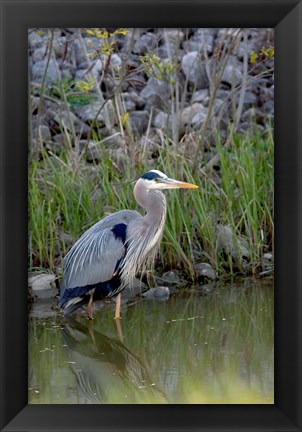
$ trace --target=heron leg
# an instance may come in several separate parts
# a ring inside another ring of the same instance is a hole
[[[121,318],[120,314],[121,298],[121,294],[120,292],[117,296],[116,301],[115,318],[115,319],[119,319]]]
[[[123,334],[121,325],[121,321],[122,320],[118,319],[115,321],[117,330],[118,337],[120,342],[123,343]]]
[[[90,296],[90,297],[87,308],[87,317],[89,320],[93,320],[93,292]]]

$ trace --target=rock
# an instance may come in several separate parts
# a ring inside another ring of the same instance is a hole
[[[64,130],[65,128],[69,131],[73,131],[73,128],[76,134],[87,134],[90,130],[89,126],[79,119],[79,117],[77,116],[71,111],[68,112],[62,108],[62,109],[57,110],[57,111],[54,116],[54,120],[59,126],[59,130]]]
[[[143,297],[150,300],[166,300],[168,299],[170,295],[170,291],[168,287],[162,286],[157,286],[159,287],[152,288],[142,294]]]
[[[110,58],[110,66],[116,71],[120,69],[122,65],[122,61],[119,55],[115,53],[113,53]]]
[[[50,289],[54,287],[55,286],[54,284],[56,277],[54,274],[36,274],[38,275],[33,275],[29,277],[28,281],[28,285],[32,288],[33,291],[37,291]]]
[[[243,109],[245,110],[253,106],[256,106],[258,102],[257,96],[254,93],[250,91],[246,91],[244,95],[243,104]],[[237,95],[237,104],[239,103],[240,97],[240,91]]]
[[[170,96],[170,90],[168,84],[162,81],[153,78],[149,78],[147,84],[141,92],[141,97],[143,97],[145,101],[145,110],[150,111],[151,109],[156,107],[162,109],[165,105],[167,101]]]
[[[135,111],[130,113],[129,117],[131,125],[134,131],[137,135],[141,135],[147,128],[149,120],[149,113],[146,111]]]
[[[216,279],[216,275],[214,270],[210,264],[206,263],[197,263],[195,267],[196,275],[197,273],[198,280],[205,280],[207,279],[214,280]]]
[[[36,31],[30,30],[29,34],[28,35],[28,41],[29,45],[32,50],[35,50],[42,46],[43,43],[44,45],[45,39],[40,36]]]
[[[274,269],[274,257],[272,253],[270,252],[268,253],[264,253],[262,259],[262,267],[264,271],[265,272],[260,273],[261,276],[268,274]]]
[[[141,109],[145,104],[145,102],[143,98],[136,92],[123,92],[121,96],[125,103],[126,110],[129,111],[134,111],[136,108]]]
[[[102,103],[98,101],[95,101],[90,104],[79,107],[78,106],[75,110],[76,113],[81,120],[85,122],[92,122],[97,114],[98,112],[97,120],[100,124],[100,126],[105,124],[104,123],[104,113],[103,115],[104,110],[103,103]],[[113,105],[111,100],[110,100],[106,103],[107,111],[108,109],[110,113],[114,111]],[[100,112],[99,111],[101,107],[103,107]]]
[[[124,301],[128,301],[132,300],[136,297],[142,295],[142,293],[148,289],[147,285],[137,278],[136,277],[130,287],[129,285],[122,291],[121,296]]]
[[[218,251],[223,251],[228,254],[232,256],[234,259],[238,259],[242,262],[242,258],[249,258],[250,254],[248,249],[248,245],[247,241],[244,237],[239,234],[233,232],[230,226],[219,225],[217,228],[217,232],[216,237]]]
[[[42,83],[46,69],[48,59],[46,57],[45,59],[37,62],[33,64],[31,76],[32,81],[36,82],[37,83]],[[46,84],[50,85],[49,84],[55,81],[57,81],[61,79],[61,73],[57,65],[55,60],[51,58],[49,62],[46,74]]]
[[[82,81],[84,81],[86,79],[87,75],[87,69],[78,69],[75,74],[75,79],[74,77],[75,82]]]
[[[36,301],[37,299],[38,298],[34,295],[32,290],[30,286],[28,286],[28,304],[30,305]]]
[[[205,63],[201,61],[198,51],[193,51],[183,56],[181,63],[181,68],[185,76],[189,83],[195,86],[196,90],[208,88],[209,82],[206,70]]]
[[[179,143],[179,148],[184,156],[184,157],[189,158],[191,159],[196,157],[198,145],[198,136],[195,134],[191,132],[192,133],[186,133],[181,139]],[[201,153],[199,157],[201,161],[203,157]]]
[[[58,315],[58,311],[57,300],[51,299],[38,299],[40,300],[36,302],[31,305],[30,316],[36,318],[44,319],[46,318],[57,317]]]
[[[162,39],[164,42],[158,49],[158,56],[163,59],[168,59],[175,58],[175,56],[179,57],[180,56],[182,51],[181,46],[181,44],[184,39],[184,33],[179,29],[172,29],[167,28],[164,32]]]
[[[203,90],[199,90],[193,93],[191,101],[192,105],[194,103],[200,103],[206,106],[206,101],[208,104],[209,94],[209,90],[207,89],[201,89]]]
[[[157,47],[157,38],[155,34],[150,32],[149,32],[140,36],[135,43],[133,47],[133,53],[141,55],[145,54],[153,50]]]
[[[125,145],[125,141],[123,137],[120,132],[117,132],[112,135],[105,137],[102,141],[107,147],[116,148],[124,147]]]
[[[46,50],[45,46],[41,46],[41,47],[34,50],[32,56],[33,61],[34,63],[37,62],[44,60],[47,54],[47,48]]]
[[[210,293],[215,289],[216,285],[215,281],[207,284],[203,284],[198,287],[201,292],[205,295],[209,294]]]
[[[272,253],[270,251],[269,253],[265,253],[263,254],[263,258],[268,261],[272,262],[274,261],[274,257]]]
[[[120,172],[124,174],[125,173],[126,165],[126,150],[124,145],[122,148],[117,148],[109,149],[110,158],[115,165],[116,165]]]
[[[166,129],[168,124],[168,118],[169,118],[168,114],[163,112],[164,111],[159,111],[155,116],[152,123],[153,126],[160,129]]]
[[[31,289],[33,294],[39,299],[39,298],[43,299],[47,299],[55,297],[56,294],[57,296],[57,291],[55,283],[56,277],[54,274],[43,274],[39,274],[30,276],[28,280],[28,285],[29,285]]]
[[[195,130],[201,128],[202,124],[203,124],[207,116],[208,109],[201,104],[199,103],[195,103],[190,106],[184,109],[181,114],[180,121],[180,133],[184,133],[189,131],[191,130]]]
[[[84,149],[85,151],[86,160],[89,162],[93,162],[101,160],[102,156],[101,149],[100,150],[101,143],[98,141],[88,140],[90,141],[84,140],[80,140],[79,143],[79,149],[81,153]]]
[[[238,64],[236,60],[231,58],[225,68],[222,75],[221,82],[224,83],[228,84],[230,86],[235,86],[241,83],[242,81],[243,73],[240,66]]]
[[[176,269],[175,271],[170,271],[166,272],[160,277],[156,277],[156,281],[159,283],[169,286],[178,285],[181,283],[180,272],[179,273]]]
[[[91,69],[91,74],[97,78],[98,78],[101,73],[102,73],[103,69],[103,62],[99,59],[98,59],[93,63],[93,67]]]
[[[51,140],[51,133],[49,127],[46,125],[40,125],[39,128],[39,137],[42,142],[44,142],[50,140]],[[37,132],[36,128],[33,132],[33,136],[36,137]]]
[[[205,28],[203,29],[197,29],[197,30],[193,36],[187,41],[183,42],[183,48],[185,52],[189,52],[196,51],[201,53],[205,50],[208,54],[212,54],[213,52],[213,46],[214,36],[210,29]]]
[[[257,124],[263,124],[264,120],[264,115],[262,111],[258,108],[252,107],[243,112],[241,119],[242,123],[246,122],[248,123],[255,122],[255,120]]]

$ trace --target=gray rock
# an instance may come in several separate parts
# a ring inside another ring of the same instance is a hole
[[[58,311],[57,300],[53,299],[49,299],[45,298],[47,299],[40,299],[36,302],[31,305],[30,316],[36,318],[48,318],[55,317],[58,315]]]
[[[140,296],[148,289],[147,285],[137,278],[136,277],[131,285],[132,286],[128,286],[122,291],[121,295],[122,299],[126,301],[133,300],[135,297]]]
[[[144,99],[138,92],[133,90],[133,91],[128,92],[129,96],[130,99],[134,101],[138,110],[142,109],[143,108],[145,104],[145,100]]]
[[[36,62],[44,60],[47,54],[47,50],[45,46],[43,46],[39,48],[36,48],[33,52],[32,56],[33,62]]]
[[[47,64],[47,60],[45,57],[45,59],[37,62],[33,64],[32,71],[32,81],[36,82],[37,83],[42,83],[43,79],[46,69]],[[61,72],[56,64],[56,62],[54,59],[50,59],[47,70],[46,75],[46,83],[49,84],[54,81],[57,81],[61,79]]]
[[[199,103],[195,103],[190,106],[184,109],[181,114],[180,121],[180,132],[183,133],[201,128],[202,125],[207,117],[208,109]]]
[[[84,81],[86,79],[87,75],[87,69],[78,69],[75,74],[75,78],[74,78],[76,82],[80,81]]]
[[[103,108],[99,113],[99,109],[103,106],[103,103],[96,101],[95,101],[91,103],[93,104],[86,105],[79,107],[76,108],[75,111],[78,116],[82,121],[86,122],[90,122],[94,120],[98,112],[98,114],[97,119],[100,124],[101,125],[99,126],[104,125],[104,121]],[[110,100],[106,103],[107,109],[111,112],[113,112],[113,105],[111,100]]]
[[[167,102],[170,96],[170,90],[168,84],[162,81],[150,78],[147,83],[147,84],[141,92],[141,97],[143,97],[145,101],[145,109],[149,111],[153,108],[157,107],[162,109],[162,108]]]
[[[147,129],[149,118],[149,113],[146,111],[135,111],[130,113],[129,117],[131,125],[133,129],[136,134],[140,135]]]
[[[127,100],[126,99],[124,103],[126,111],[128,112],[135,111],[136,107],[136,105],[134,101],[130,99]]]
[[[137,54],[142,55],[149,52],[153,50],[157,47],[157,43],[158,44],[156,35],[153,33],[148,32],[140,36],[136,41],[133,48],[133,53]]]
[[[113,53],[110,58],[110,66],[115,70],[119,70],[121,68],[122,64],[122,60],[120,56],[118,54],[114,53]],[[104,58],[103,57],[103,62],[108,60]]]
[[[250,91],[246,91],[244,95],[243,105],[243,109],[245,110],[253,106],[256,106],[258,101],[257,98],[257,97],[254,93]],[[240,97],[240,91],[237,95],[237,104],[239,103]]]
[[[249,124],[256,121],[257,124],[262,123],[263,123],[264,119],[264,113],[258,108],[253,107],[244,111],[241,117],[241,119],[242,123],[246,122]]]
[[[168,287],[162,286],[157,286],[159,287],[152,288],[142,294],[143,297],[150,300],[166,300],[168,299],[170,295],[170,291]]]
[[[54,274],[44,274],[40,273],[36,275],[31,275],[28,279],[28,284],[32,289],[34,291],[47,290],[52,288],[55,286],[54,284],[56,277]]]
[[[82,47],[82,45],[79,39],[75,38],[74,42],[71,45],[73,53],[73,56],[75,60],[76,66],[77,64],[78,69],[87,69],[88,67],[88,61],[86,57],[85,53]]]
[[[272,253],[270,252],[266,253],[264,253],[263,256],[264,259],[268,261],[272,262],[274,261],[274,257]]]
[[[100,146],[101,148],[102,143],[98,141],[90,140],[89,141],[85,140],[80,140],[78,144],[78,148],[80,152],[84,152],[87,161],[90,162],[98,161],[100,160],[102,156]]]
[[[93,63],[93,67],[91,69],[91,74],[97,77],[102,73],[103,69],[103,64],[102,60],[98,59]]]
[[[236,61],[234,61],[230,60],[229,64],[227,64],[223,72],[221,81],[231,86],[235,86],[241,83],[242,81],[243,73],[240,66],[238,65]]]
[[[209,94],[209,90],[207,89],[201,89],[203,90],[199,90],[193,93],[191,101],[192,105],[194,103],[202,103],[205,107],[207,102],[208,104]]]
[[[39,135],[39,139],[40,139],[44,142],[50,140],[51,140],[51,134],[50,130],[48,126],[43,124],[42,125],[40,124],[38,133]],[[36,137],[37,133],[37,129],[36,128],[33,132],[33,136]]]
[[[232,257],[241,261],[243,257],[249,258],[250,254],[248,249],[248,245],[247,241],[244,237],[237,233],[233,232],[230,226],[219,225],[217,228],[217,232],[216,236],[217,246],[218,251],[223,251],[228,254],[232,256]]]
[[[35,31],[30,31],[28,37],[28,41],[29,45],[32,50],[38,49],[43,43],[44,45],[44,38],[43,38]]]
[[[125,141],[120,132],[117,132],[112,135],[105,137],[102,141],[107,147],[116,148],[124,147],[125,145]]]
[[[210,264],[206,263],[197,263],[195,267],[195,270],[199,280],[205,280],[207,279],[214,280],[216,279],[216,275],[214,270]]]
[[[39,274],[30,276],[28,280],[28,285],[29,285],[31,289],[33,294],[38,298],[36,299],[47,299],[55,297],[57,295],[57,291],[55,283],[56,276],[53,274],[43,274]]]
[[[76,134],[86,134],[88,133],[90,129],[88,125],[87,125],[82,121],[74,113],[70,111],[69,113],[65,110],[63,108],[58,110],[57,111],[54,116],[54,120],[60,127],[60,129],[64,130],[64,127],[65,128],[70,131],[74,130]]]
[[[127,111],[132,111],[136,109],[137,108],[140,110],[145,104],[145,102],[143,98],[135,91],[131,91],[133,92],[125,92],[121,95],[123,100],[124,100]]]
[[[168,124],[168,118],[169,118],[168,114],[163,112],[164,111],[159,111],[154,118],[152,122],[152,125],[157,128],[160,129],[166,129]]]
[[[199,53],[197,51],[193,51],[183,56],[181,63],[181,68],[185,76],[189,83],[195,86],[197,90],[202,89],[208,88],[209,83],[205,65],[204,62],[201,61]]]
[[[158,49],[157,53],[160,58],[165,59],[169,59],[177,57],[179,58],[182,53],[181,44],[184,39],[184,33],[179,29],[165,29],[164,35],[161,37],[164,42]]]
[[[213,48],[214,36],[210,29],[203,28],[205,29],[198,29],[194,35],[187,41],[183,42],[183,47],[184,51],[188,52],[197,51],[201,53],[205,51],[209,54],[213,53]]]
[[[216,287],[216,283],[214,282],[210,282],[212,283],[204,284],[203,284],[198,287],[201,292],[206,295],[207,294],[211,293],[215,288]]]
[[[159,283],[170,286],[175,285],[179,285],[181,282],[180,273],[176,270],[174,271],[170,271],[166,272],[160,277],[156,277],[156,281]]]

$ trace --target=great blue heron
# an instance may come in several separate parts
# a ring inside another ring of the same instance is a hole
[[[65,310],[65,317],[88,302],[87,317],[93,320],[93,301],[111,297],[117,295],[115,318],[120,319],[120,293],[126,286],[131,284],[138,270],[144,270],[152,266],[158,250],[166,217],[166,198],[159,190],[181,188],[197,188],[198,186],[169,178],[163,173],[157,170],[151,170],[140,177],[134,187],[134,195],[137,202],[147,213],[143,216],[136,211],[126,210],[119,211],[104,218],[95,224],[82,235],[67,254],[64,261],[64,274],[61,286],[59,306]]]

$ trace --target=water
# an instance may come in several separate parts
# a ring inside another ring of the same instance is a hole
[[[90,323],[83,312],[74,315],[75,320],[67,320],[53,312],[49,318],[31,316],[29,320],[29,404],[75,404],[118,403],[143,404],[147,403],[210,404],[273,403],[273,329],[274,325],[273,308],[273,289],[271,281],[259,282],[247,280],[243,283],[216,287],[193,288],[183,291],[164,302],[147,300],[142,300],[122,310],[121,327],[117,327],[114,316],[112,303],[102,303],[95,312],[94,321]]]

